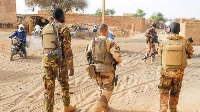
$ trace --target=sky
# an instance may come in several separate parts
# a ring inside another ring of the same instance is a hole
[[[106,9],[115,9],[116,13],[115,15],[120,16],[122,16],[124,12],[125,13],[135,13],[138,9],[142,9],[143,10],[147,13],[145,17],[148,18],[155,12],[159,12],[163,13],[166,18],[195,18],[200,19],[200,8],[199,3],[200,5],[200,0],[105,0],[106,2]],[[102,0],[88,0],[89,5],[88,6],[85,10],[84,13],[87,14],[94,14],[96,10],[97,9],[102,7]],[[25,5],[24,0],[16,0],[17,2],[17,13],[20,14],[33,13],[27,10],[28,9]],[[36,13],[37,13],[37,9],[36,9],[34,13]]]

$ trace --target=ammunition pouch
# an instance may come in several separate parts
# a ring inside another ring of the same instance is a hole
[[[95,66],[94,65],[90,65],[87,69],[86,67],[86,71],[87,71],[90,78],[92,79],[96,79],[97,77],[97,75],[95,71]]]
[[[114,60],[111,54],[109,53],[105,53],[107,54],[94,54],[92,58],[95,63],[103,63],[104,65],[107,64],[111,64],[109,65],[114,64]]]
[[[114,69],[113,65],[101,64],[95,64],[95,68],[96,72],[114,72],[115,69]]]

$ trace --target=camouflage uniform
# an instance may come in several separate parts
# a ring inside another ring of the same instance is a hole
[[[179,96],[182,84],[183,77],[184,73],[184,69],[168,69],[162,68],[161,71],[160,86],[159,84],[160,94],[160,112],[167,112],[168,106],[168,101],[169,99],[169,104],[170,112],[177,112],[177,106],[179,98]],[[187,42],[186,46],[187,58],[190,59],[193,57],[193,48],[190,42],[187,39],[186,44]],[[162,49],[163,47],[162,42],[159,48],[158,52],[161,56]]]
[[[100,98],[98,100],[96,105],[94,109],[94,112],[98,112],[107,111],[108,107],[108,103],[110,99],[113,92],[114,86],[114,72],[116,71],[110,72],[97,72],[96,70],[97,77],[98,75],[97,79],[96,79],[99,86],[99,90]],[[105,38],[103,39],[107,38],[106,45],[107,45],[107,49],[112,56],[118,64],[118,66],[121,62],[121,57],[120,50],[116,43],[112,40],[107,37],[103,36],[99,36],[98,38]],[[87,54],[88,54],[92,53],[93,45],[92,47],[93,41],[91,41],[86,50]]]
[[[152,28],[148,29],[145,33],[146,38],[147,36],[147,51],[145,55],[145,57],[149,56],[151,52],[152,53],[156,51],[155,41],[159,41],[157,40],[156,39],[156,38],[151,35],[151,30],[153,30],[153,33],[157,35],[157,32],[153,29]],[[151,57],[153,61],[155,59],[155,55],[154,55]]]
[[[62,96],[64,107],[69,106],[70,102],[69,90],[68,77],[68,70],[73,69],[73,55],[71,47],[71,38],[69,29],[63,24],[56,22],[54,23],[56,24],[60,24],[58,29],[60,38],[63,38],[63,59],[64,57],[63,62],[59,63],[60,68],[61,66],[60,74],[58,80],[62,90]],[[45,54],[43,58],[43,66],[45,75],[43,78],[45,89],[44,97],[45,99],[44,104],[45,102],[45,112],[53,112],[54,97],[55,85],[55,80],[58,74],[58,61],[56,58],[56,56],[53,56],[50,58],[47,57],[47,54]]]

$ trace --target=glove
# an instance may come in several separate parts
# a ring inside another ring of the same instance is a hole
[[[69,76],[73,76],[74,74],[74,69],[70,69],[70,73]]]
[[[9,38],[12,38],[10,35]]]

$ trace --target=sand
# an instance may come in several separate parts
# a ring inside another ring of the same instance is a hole
[[[116,41],[121,48],[122,57],[123,61],[121,65],[117,67],[116,73],[119,77],[118,85],[115,87],[113,95],[109,103],[110,107],[109,112],[158,112],[159,108],[159,91],[158,87],[160,75],[159,71],[160,69],[160,57],[156,55],[156,59],[154,63],[148,61],[146,65],[142,64],[141,60],[146,50],[145,39],[144,34],[139,34],[132,38],[117,38]],[[41,38],[35,37],[29,37],[32,41],[30,48],[27,49],[28,55],[28,59],[22,59],[18,57],[14,57],[12,63],[9,59],[10,47],[10,39],[7,37],[15,30],[4,31],[0,30],[0,93],[0,112],[42,112],[44,99],[43,95],[44,91],[44,87],[42,81],[42,76],[44,75],[42,67],[42,53]],[[90,39],[85,39],[85,40],[76,38],[72,40],[72,46],[74,55],[75,75],[69,79],[70,87],[71,103],[77,105],[78,109],[81,109],[81,112],[92,112],[92,110],[98,97],[97,88],[98,86],[94,80],[89,79],[85,70],[87,66],[87,61],[85,55],[85,48]],[[185,72],[182,89],[181,90],[180,99],[178,107],[179,112],[196,112],[200,111],[200,62],[200,46],[194,46],[194,58],[188,61],[188,65]],[[63,112],[63,106],[61,98],[61,88],[56,80],[55,103],[54,112]],[[159,34],[160,40],[167,35],[160,32]]]

